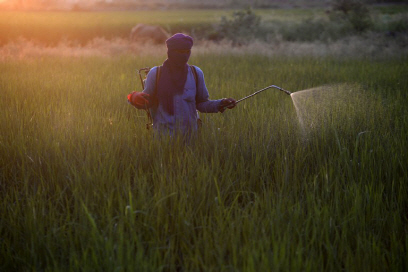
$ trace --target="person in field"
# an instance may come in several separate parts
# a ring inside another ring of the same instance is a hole
[[[204,113],[213,113],[222,112],[227,108],[231,109],[235,107],[236,100],[231,98],[227,98],[215,100],[210,100],[203,73],[201,69],[195,66],[191,66],[187,64],[191,53],[191,49],[193,45],[193,40],[190,36],[180,33],[178,33],[166,40],[168,58],[164,62],[162,66],[152,68],[147,75],[143,92],[133,92],[128,95],[129,102],[138,109],[144,109],[149,108],[153,119],[153,129],[158,132],[173,135],[180,133],[184,135],[196,132],[198,128],[197,122],[198,118],[197,110]]]

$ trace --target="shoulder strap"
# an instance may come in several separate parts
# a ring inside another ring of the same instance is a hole
[[[197,104],[198,85],[198,77],[196,67],[192,65],[190,65],[191,68],[193,73],[196,85],[196,95],[195,100]],[[196,109],[197,124],[198,128],[201,128],[202,124],[202,121],[197,110]]]
[[[191,68],[193,73],[196,85],[196,92],[198,88],[198,77],[196,69],[196,67],[192,65],[190,65]]]
[[[155,96],[157,94],[157,90],[160,77],[161,71],[162,66],[157,66],[156,75],[155,90],[154,92]]]

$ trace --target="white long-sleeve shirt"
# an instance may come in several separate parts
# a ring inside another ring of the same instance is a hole
[[[163,109],[162,105],[153,105],[150,109],[153,121],[153,127],[156,131],[168,133],[172,136],[176,131],[185,134],[196,131],[197,129],[197,110],[204,113],[217,113],[222,99],[216,100],[209,100],[209,93],[205,84],[204,75],[200,68],[196,67],[197,77],[197,85],[193,73],[192,69],[189,65],[187,79],[185,84],[183,93],[175,96],[174,99],[174,115],[170,115]],[[153,67],[148,74],[145,83],[145,88],[142,92],[149,94],[152,98],[157,95],[156,84],[156,79],[157,67]]]

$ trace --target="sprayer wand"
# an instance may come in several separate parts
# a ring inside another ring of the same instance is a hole
[[[287,94],[287,95],[291,95],[292,94],[291,92],[284,89],[275,85],[271,85],[269,86],[264,88],[252,94],[238,100],[234,103],[236,104],[251,97],[256,95],[266,90],[271,88],[275,88]],[[228,106],[228,105],[224,107],[224,111]]]

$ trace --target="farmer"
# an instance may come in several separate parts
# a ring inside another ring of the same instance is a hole
[[[178,33],[166,40],[168,58],[161,67],[153,67],[148,74],[143,92],[134,92],[128,95],[128,101],[138,109],[150,109],[153,121],[153,127],[156,132],[172,135],[180,133],[183,135],[190,135],[197,131],[198,111],[206,113],[213,113],[222,112],[227,108],[231,108],[235,107],[236,100],[229,98],[214,100],[209,100],[209,93],[206,87],[202,70],[197,67],[189,66],[187,63],[190,57],[193,40],[190,36]]]

